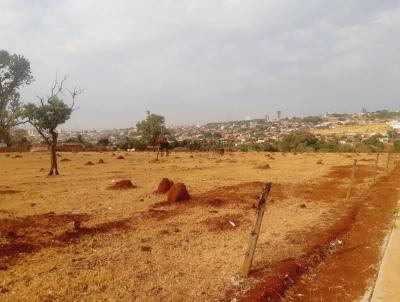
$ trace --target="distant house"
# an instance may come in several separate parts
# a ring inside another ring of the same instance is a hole
[[[49,150],[49,146],[46,144],[33,144],[30,149],[31,152],[45,152]]]
[[[392,124],[390,125],[392,129],[397,130],[395,131],[400,131],[400,122],[392,122],[394,123],[390,123]]]
[[[58,152],[59,151],[66,152],[79,151],[83,151],[85,150],[85,146],[83,144],[77,143],[60,143],[62,144],[58,144],[56,148]]]

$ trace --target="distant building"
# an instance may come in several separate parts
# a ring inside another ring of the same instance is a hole
[[[58,144],[56,148],[59,151],[69,152],[74,151],[81,151],[85,150],[85,146],[83,144],[77,143],[60,143],[62,144]]]
[[[33,144],[30,149],[31,152],[44,152],[48,151],[49,147],[47,144]]]
[[[395,130],[400,131],[400,122],[392,122],[390,125],[391,128]]]

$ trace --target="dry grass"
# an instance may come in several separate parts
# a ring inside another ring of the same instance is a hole
[[[387,133],[389,129],[388,125],[384,123],[374,123],[376,124],[356,125],[341,125],[334,128],[328,129],[314,129],[311,131],[315,134],[324,135],[339,135],[337,136],[345,135],[350,133],[361,134],[383,133]]]
[[[325,198],[324,194],[308,198],[314,188],[324,191],[333,181],[337,192],[345,192],[346,177],[330,175],[333,166],[347,165],[349,174],[352,160],[344,154],[274,154],[273,163],[264,153],[250,154],[237,153],[221,157],[204,153],[191,155],[181,153],[153,162],[155,155],[150,153],[115,154],[105,153],[76,153],[62,154],[71,161],[59,163],[61,176],[45,177],[50,158],[44,153],[26,154],[17,159],[0,154],[0,228],[4,231],[0,238],[0,243],[3,247],[33,239],[38,246],[34,251],[6,257],[0,255],[0,301],[116,301],[211,301],[223,299],[231,278],[239,271],[254,215],[253,205],[256,201],[262,182],[268,180],[274,183],[262,229],[254,263],[255,268],[265,268],[270,263],[298,255],[307,247],[301,238],[312,230],[322,230],[335,221],[337,215],[345,210],[339,193],[337,200]],[[49,212],[60,214],[85,215],[81,224],[82,232],[75,233],[73,223],[67,219],[58,224],[40,224],[33,230],[28,227],[19,229],[13,238],[4,232],[16,221],[28,216],[34,220]],[[159,182],[164,177],[186,184],[193,200],[183,204],[159,203],[166,200],[165,195],[154,194]],[[130,190],[106,190],[112,183],[122,179],[130,179],[138,187]],[[358,182],[355,191],[364,189],[369,176],[366,172],[366,181]],[[354,155],[353,158],[364,159],[375,158],[371,155]],[[88,160],[96,164],[101,157],[106,164],[85,165]],[[271,163],[271,169],[262,170],[255,167]],[[118,155],[124,156],[126,160],[117,160]],[[323,160],[323,165],[316,164],[317,160]],[[212,203],[217,198],[223,201]],[[255,280],[249,279],[248,286]],[[234,228],[228,221],[234,221]]]

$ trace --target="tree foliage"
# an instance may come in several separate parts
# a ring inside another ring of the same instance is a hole
[[[4,50],[0,50],[0,140],[4,140],[9,145],[11,141],[10,130],[18,124],[18,110],[20,106],[20,98],[19,89],[26,85],[30,84],[33,80],[33,77],[31,73],[30,62],[23,56],[15,54],[11,54]]]
[[[97,143],[98,145],[103,146],[108,146],[112,143],[110,141],[107,137],[103,137],[102,139],[101,137]]]
[[[75,103],[75,99],[83,90],[79,88],[75,88],[74,90],[67,90],[71,98],[71,104],[67,105],[61,97],[64,93],[64,87],[63,87],[66,77],[60,82],[56,79],[50,94],[46,97],[39,97],[39,103],[28,103],[23,105],[19,111],[19,116],[23,120],[31,124],[38,132],[50,147],[51,153],[51,166],[49,175],[59,175],[57,164],[56,148],[58,139],[58,135],[56,128],[67,121],[70,117],[74,109]]]
[[[165,119],[163,116],[149,113],[145,119],[137,123],[136,128],[137,126],[137,132],[141,135],[143,140],[145,143],[154,147],[158,144],[158,139],[160,134],[168,134],[169,132],[165,125]]]
[[[283,152],[296,151],[315,151],[315,145],[317,144],[318,140],[312,133],[301,131],[297,131],[291,133],[284,136],[281,143],[281,149]]]

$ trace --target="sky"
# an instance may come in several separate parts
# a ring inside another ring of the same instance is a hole
[[[371,111],[381,109],[400,110],[400,1],[388,0],[154,0],[95,0],[0,0],[0,49],[23,55],[30,60],[35,82],[22,89],[22,101],[37,101],[37,96],[47,94],[56,75],[68,75],[67,87],[82,86],[86,90],[77,100],[79,108],[62,128],[85,129],[124,128],[133,126],[144,117],[147,111],[165,116],[168,125],[193,124],[269,116],[274,119],[277,110],[282,110],[284,116],[302,116],[336,112],[347,113],[360,111],[365,108]]]

